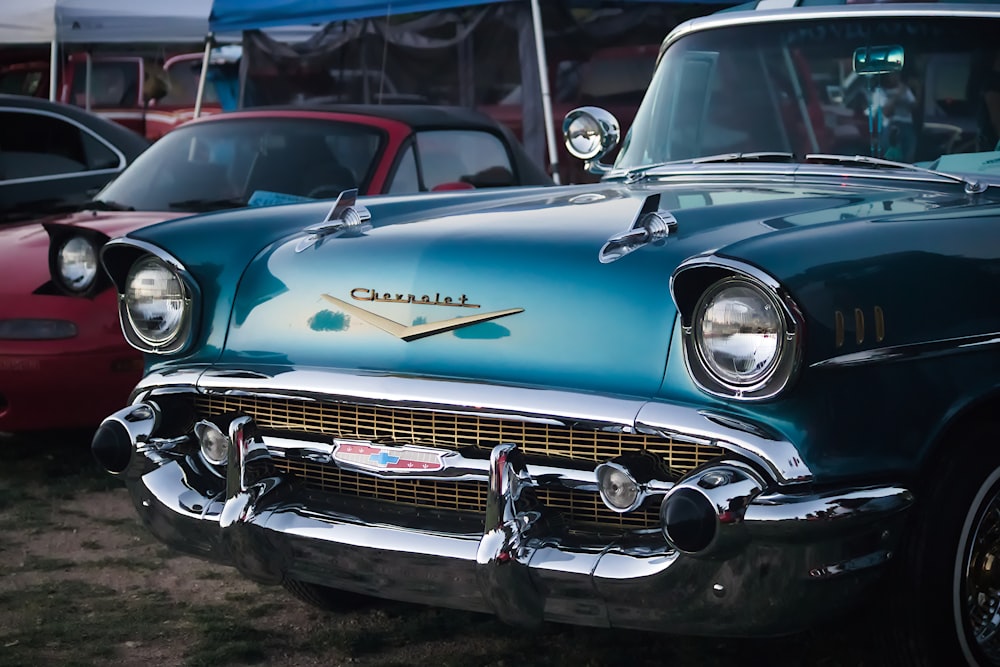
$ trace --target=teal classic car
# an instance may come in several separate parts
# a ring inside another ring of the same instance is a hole
[[[999,94],[1000,6],[896,3],[729,11],[685,22],[665,38],[650,87],[612,165],[600,161],[619,142],[619,124],[599,108],[576,109],[563,124],[568,148],[604,176],[595,184],[361,197],[348,190],[336,201],[216,213],[144,227],[105,245],[101,259],[117,287],[124,336],[146,354],[146,370],[127,407],[107,418],[93,438],[93,452],[108,470],[124,478],[144,523],[166,545],[234,566],[256,581],[283,585],[301,598],[323,606],[360,594],[491,613],[512,624],[566,623],[694,635],[761,636],[794,632],[859,609],[873,609],[892,656],[906,664],[1000,665],[1000,162],[990,105]]]

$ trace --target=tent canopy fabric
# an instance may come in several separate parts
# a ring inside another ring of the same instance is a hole
[[[209,21],[210,28],[214,34],[286,25],[318,24],[356,19],[392,16],[511,1],[507,0],[338,0],[334,2],[327,0],[213,0]],[[740,0],[639,0],[650,3],[681,4],[731,5]]]
[[[456,7],[498,3],[506,0],[342,0],[333,3],[327,0],[215,0],[212,4],[209,24],[212,32],[219,33],[288,25],[312,24],[393,15],[428,12]]]
[[[24,1],[0,2],[0,44],[83,43],[192,43],[203,42],[209,29],[208,19],[212,0],[171,0],[167,2],[152,2],[148,0],[29,0]]]

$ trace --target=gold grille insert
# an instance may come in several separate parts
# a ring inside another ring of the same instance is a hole
[[[555,456],[602,463],[623,454],[645,450],[661,456],[671,470],[686,472],[722,454],[721,448],[710,445],[683,443],[656,436],[584,429],[572,429],[563,426],[522,422],[511,419],[341,403],[317,403],[267,397],[210,395],[196,397],[196,408],[206,416],[238,411],[250,415],[264,428],[324,434],[340,438],[398,442],[455,450],[469,446],[490,446],[504,442],[516,443],[523,452],[530,455]]]
[[[622,454],[646,450],[661,457],[669,468],[683,473],[723,454],[721,447],[680,442],[656,436],[572,428],[484,416],[343,403],[319,403],[269,397],[208,395],[196,397],[196,409],[205,417],[238,411],[252,416],[262,428],[326,435],[340,438],[403,443],[454,450],[469,446],[490,446],[503,442],[514,442],[525,454],[569,458],[596,463],[606,461]],[[277,467],[300,478],[310,486],[343,494],[457,511],[481,512],[485,511],[485,485],[447,481],[379,478],[342,471],[334,466],[288,460],[276,460]],[[569,521],[601,524],[609,527],[642,528],[654,527],[658,522],[656,509],[619,514],[606,508],[596,493],[550,488],[537,489],[538,499],[549,507],[563,511]]]
[[[457,482],[400,478],[386,479],[343,471],[335,466],[295,460],[275,459],[274,464],[282,472],[294,475],[309,487],[348,496],[375,499],[415,506],[433,507],[437,509],[484,514],[486,507],[486,484],[472,482]],[[643,508],[626,514],[615,513],[605,506],[597,493],[548,487],[535,489],[536,496],[542,504],[563,514],[571,525],[585,524],[614,529],[651,529],[658,527],[658,507]]]

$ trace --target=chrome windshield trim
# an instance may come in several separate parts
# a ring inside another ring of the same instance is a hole
[[[755,24],[791,21],[825,21],[849,18],[940,18],[946,16],[950,18],[1000,18],[1000,8],[985,8],[981,3],[929,5],[874,4],[832,5],[806,7],[802,6],[774,9],[725,12],[691,19],[679,25],[667,35],[660,48],[660,54],[679,39],[687,35],[708,30],[738,26],[743,27]]]
[[[302,369],[273,371],[260,368],[205,368],[193,367],[151,373],[141,380],[133,395],[155,400],[155,393],[194,390],[207,394],[234,395],[257,395],[320,401],[338,401],[500,418],[628,433],[642,433],[669,436],[696,444],[711,444],[758,462],[780,485],[812,480],[812,473],[792,444],[767,428],[746,418],[717,411],[662,402],[555,390],[503,386],[490,384],[405,377],[387,374]]]
[[[1000,186],[1000,177],[990,177],[978,174],[972,175],[956,173],[941,175],[916,167],[911,171],[904,168],[878,168],[860,163],[856,166],[840,164],[836,165],[755,163],[749,164],[728,162],[722,163],[704,163],[687,162],[675,164],[652,166],[636,180],[663,179],[673,181],[695,181],[702,183],[707,176],[732,179],[756,178],[762,176],[781,179],[789,183],[800,183],[807,179],[849,178],[863,180],[888,181],[914,183],[946,184],[958,187],[964,185],[956,178],[965,178],[976,181],[980,186]],[[626,179],[644,171],[643,166],[633,168],[612,170],[605,176],[605,180]]]
[[[944,339],[905,345],[886,347],[838,356],[811,364],[809,368],[835,368],[898,361],[903,361],[952,354],[973,349],[980,349],[1000,346],[1000,332]]]

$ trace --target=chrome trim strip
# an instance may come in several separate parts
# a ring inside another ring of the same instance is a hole
[[[658,433],[668,437],[681,437],[692,438],[742,454],[759,464],[773,475],[778,484],[809,482],[814,475],[802,459],[794,445],[756,424],[709,410],[693,409],[670,404],[649,402],[645,405],[636,418],[636,424],[640,431]]]
[[[470,382],[437,380],[404,377],[387,374],[300,369],[257,374],[248,377],[213,368],[202,373],[197,384],[199,390],[209,394],[233,394],[248,393],[319,400],[360,401],[371,404],[427,410],[441,410],[461,414],[537,419],[551,424],[562,425],[595,423],[632,433],[636,415],[645,401],[591,395],[558,390],[520,388]]]
[[[85,125],[70,117],[62,115],[43,109],[36,109],[17,107],[1,107],[0,111],[12,111],[16,113],[26,113],[49,117],[72,125],[89,135],[112,152],[118,159],[117,167],[95,170],[85,170],[78,172],[65,172],[65,173],[5,180],[0,181],[0,185],[11,185],[26,182],[33,182],[60,179],[70,177],[79,177],[106,174],[115,174],[120,172],[125,168],[127,160],[122,152],[114,145],[109,142]]]
[[[813,363],[809,367],[818,369],[844,367],[900,361],[907,361],[957,353],[974,348],[981,349],[1000,346],[1000,332],[990,333],[881,348],[843,355]]]
[[[182,263],[161,247],[143,240],[127,237],[117,237],[108,241],[101,249],[102,257],[108,248],[116,248],[121,247],[137,249],[152,255],[159,259],[170,266],[175,270],[182,273],[190,279],[190,274]]]
[[[768,428],[741,417],[663,402],[605,396],[557,390],[535,389],[466,382],[403,377],[387,374],[327,371],[307,369],[272,372],[243,369],[198,368],[194,367],[151,373],[141,380],[132,396],[141,397],[157,392],[193,389],[208,394],[289,397],[315,401],[340,401],[489,417],[505,418],[546,424],[608,429],[620,432],[668,435],[695,444],[711,444],[750,458],[772,474],[778,484],[810,481],[813,475],[793,444],[775,434]]]
[[[1000,18],[1000,12],[996,9],[987,9],[980,3],[932,5],[866,4],[821,6],[800,6],[770,10],[766,9],[718,13],[691,19],[679,25],[667,35],[660,48],[660,54],[678,39],[689,34],[713,29],[783,21],[819,21],[850,18],[940,18],[944,16],[963,18]]]
[[[793,523],[799,531],[828,529],[829,523],[838,524],[842,519],[852,523],[876,517],[883,517],[903,511],[910,507],[915,500],[912,492],[901,486],[874,487],[839,489],[816,495],[798,496],[779,494],[769,494],[758,496],[747,508],[744,520],[755,525],[756,529],[768,534],[787,533]]]
[[[876,169],[871,167],[843,165],[781,164],[737,164],[731,163],[715,164],[683,163],[675,165],[660,165],[644,173],[644,180],[659,178],[682,182],[696,181],[703,184],[705,177],[730,177],[734,179],[747,179],[765,176],[775,179],[785,179],[777,182],[798,183],[814,178],[847,178],[914,183],[928,183],[949,185],[957,187],[963,185],[953,179],[921,172],[910,172],[904,169]],[[604,179],[626,178],[631,172],[642,171],[642,166],[634,168],[611,170]],[[977,173],[976,178],[981,184],[992,186],[1000,185],[1000,178],[981,177]]]

